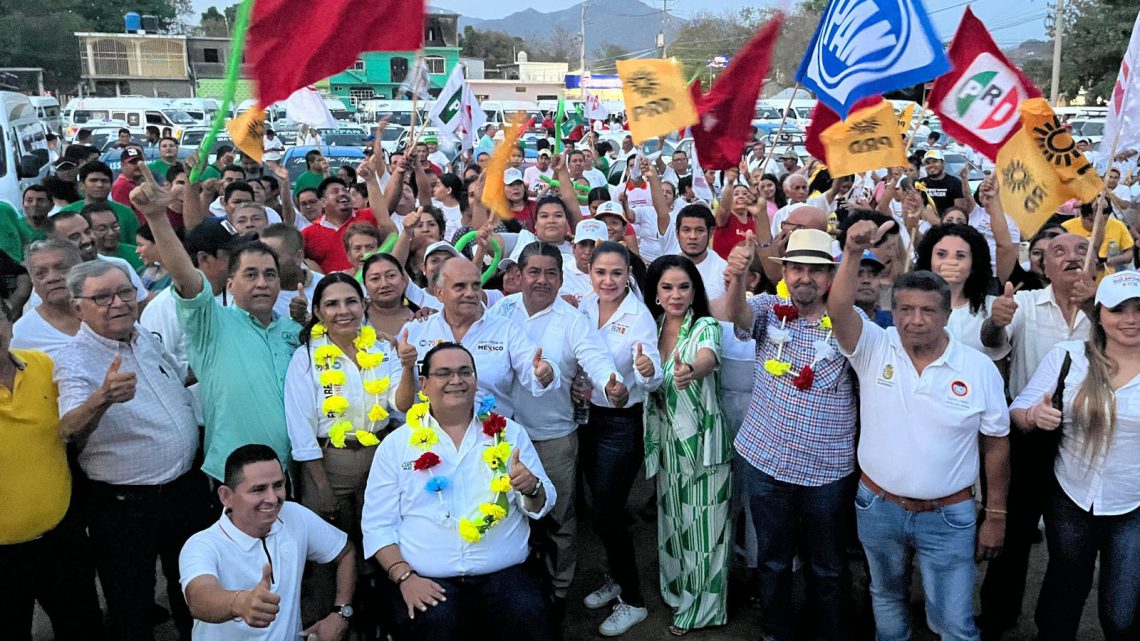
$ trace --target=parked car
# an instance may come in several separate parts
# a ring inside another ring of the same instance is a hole
[[[122,149],[110,149],[104,151],[100,159],[101,161],[109,166],[113,172],[113,178],[117,178],[120,173]],[[144,149],[145,162],[149,163],[159,158],[159,150],[153,147]],[[192,149],[179,148],[178,159],[181,162],[194,153]]]
[[[346,164],[355,166],[364,160],[365,156],[361,148],[357,147],[323,145],[319,147],[315,146],[301,146],[287,148],[282,159],[282,163],[288,170],[291,181],[295,181],[308,168],[304,157],[309,151],[319,150],[328,161],[334,175],[336,168]]]

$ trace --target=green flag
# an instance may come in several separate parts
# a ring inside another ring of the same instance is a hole
[[[556,115],[554,120],[555,130],[555,152],[560,154],[563,150],[563,141],[562,122],[565,116],[565,106],[564,97],[560,95],[558,99]]]

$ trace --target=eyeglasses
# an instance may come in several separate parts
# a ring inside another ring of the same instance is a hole
[[[78,296],[74,298],[82,300],[89,300],[95,305],[99,307],[110,307],[115,297],[125,304],[129,304],[134,303],[137,290],[132,286],[123,288],[111,293],[102,293],[91,296]]]
[[[457,370],[445,369],[435,370],[428,373],[430,377],[442,380],[449,380],[455,376],[457,376],[461,379],[469,379],[475,377],[475,370],[469,367],[464,367]]]

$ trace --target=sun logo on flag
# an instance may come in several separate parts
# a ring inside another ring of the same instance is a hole
[[[653,74],[645,71],[637,71],[629,79],[633,89],[639,95],[647,98],[657,94],[658,90],[658,82]]]
[[[880,124],[876,118],[869,118],[867,119],[854,122],[851,126],[852,131],[859,134],[872,134],[878,131]]]
[[[1070,132],[1061,125],[1055,117],[1033,128],[1033,139],[1047,160],[1057,166],[1070,167],[1084,155],[1078,150]]]
[[[1002,169],[1002,183],[1004,187],[1014,192],[1020,192],[1028,190],[1033,182],[1032,176],[1025,165],[1019,160],[1014,159]]]

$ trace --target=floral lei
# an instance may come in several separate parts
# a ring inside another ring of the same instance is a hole
[[[376,423],[388,418],[389,414],[379,402],[379,396],[388,390],[391,377],[376,378],[376,368],[386,360],[383,354],[369,352],[375,345],[377,338],[375,330],[370,326],[364,325],[353,342],[357,350],[356,361],[362,374],[364,391],[373,397],[373,403],[368,413],[368,429],[353,429],[352,423],[343,417],[351,405],[343,393],[343,387],[346,381],[345,373],[333,367],[336,359],[345,356],[344,352],[328,339],[326,326],[318,322],[311,330],[310,337],[314,341],[313,362],[319,374],[319,381],[324,397],[320,410],[329,419],[336,419],[328,431],[330,443],[337,448],[344,448],[347,434],[351,431],[362,446],[375,446],[380,442],[374,433]]]
[[[458,524],[458,530],[462,539],[470,544],[480,541],[489,529],[500,522],[507,516],[509,505],[507,494],[511,489],[507,466],[512,454],[512,446],[505,437],[506,418],[494,412],[495,402],[493,396],[481,400],[475,416],[481,421],[483,433],[493,439],[494,444],[484,449],[483,458],[491,473],[490,490],[496,495],[492,501],[479,504],[478,508],[479,516],[475,518],[461,518]],[[425,485],[425,489],[438,495],[442,508],[443,502],[442,493],[450,486],[450,479],[445,476],[438,476],[431,470],[441,462],[438,455],[431,450],[439,441],[438,432],[424,422],[430,411],[428,399],[420,391],[419,396],[420,402],[412,406],[407,414],[407,423],[412,429],[409,444],[423,452],[414,462],[413,467],[415,471],[427,471],[430,477]]]
[[[778,346],[775,358],[766,360],[764,364],[765,370],[774,377],[782,377],[790,372],[792,364],[781,359],[784,346],[791,341],[791,334],[787,327],[787,323],[798,318],[798,308],[793,304],[776,303],[773,307],[773,312],[780,321],[779,328],[768,328],[768,338]],[[819,326],[828,332],[824,339],[813,341],[815,353],[811,364],[805,365],[791,382],[798,390],[805,391],[811,389],[814,382],[814,366],[830,357],[835,352],[829,341],[832,334],[832,325],[830,317],[825,314],[819,322]],[[777,286],[777,296],[784,300],[790,300],[790,294],[786,284],[782,279]]]

